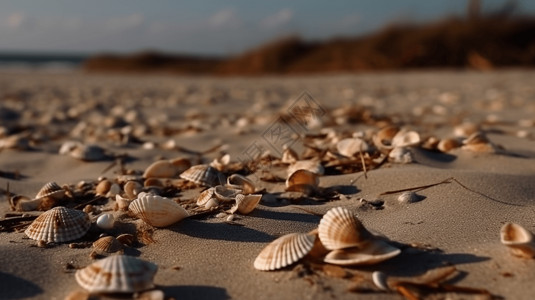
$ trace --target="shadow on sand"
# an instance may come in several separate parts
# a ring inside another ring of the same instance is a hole
[[[171,298],[184,300],[191,299],[205,299],[220,300],[224,300],[231,299],[224,288],[209,286],[197,285],[199,286],[187,285],[182,286],[158,286],[157,288],[161,289],[165,294],[166,298],[173,297]]]
[[[41,288],[33,283],[27,280],[13,275],[8,273],[0,272],[0,299],[17,299],[35,297],[44,291]]]
[[[184,221],[167,228],[169,229],[182,234],[193,237],[205,239],[220,240],[243,242],[271,242],[275,237],[260,231],[243,226],[231,225],[223,222],[219,223],[211,223],[195,220],[184,220]]]

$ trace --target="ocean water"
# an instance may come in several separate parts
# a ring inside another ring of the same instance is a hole
[[[80,67],[83,62],[89,57],[89,55],[79,54],[44,53],[34,53],[0,52],[0,69],[5,70],[15,70],[38,69],[55,70],[76,69]]]

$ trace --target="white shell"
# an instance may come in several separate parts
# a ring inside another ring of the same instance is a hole
[[[502,226],[500,231],[500,235],[501,243],[509,247],[513,255],[521,257],[530,258],[535,258],[535,242],[533,234],[522,226],[518,224],[512,223],[507,223]]]
[[[419,133],[415,131],[410,131],[402,130],[398,132],[395,135],[392,140],[392,145],[394,148],[399,147],[405,147],[414,146],[420,143],[420,137]]]
[[[135,199],[139,193],[143,190],[143,187],[139,182],[130,180],[125,183],[123,188],[125,195],[128,199]]]
[[[304,233],[291,233],[278,238],[266,246],[255,259],[254,264],[255,269],[266,271],[275,270],[288,266],[298,261],[308,254],[313,247],[316,236],[312,234]]]
[[[96,225],[100,228],[106,230],[112,229],[114,225],[115,221],[115,218],[113,214],[109,213],[104,213],[98,217],[96,221]]]
[[[406,191],[406,192],[401,193],[398,198],[398,201],[401,203],[405,203],[405,204],[417,202],[419,201],[419,199],[418,195],[414,192],[410,191]]]
[[[44,241],[48,243],[53,242],[65,242],[77,239],[85,235],[91,226],[91,222],[87,214],[82,211],[67,208],[59,206],[45,212],[35,219],[25,231],[25,234],[30,238],[39,241]]]
[[[235,210],[236,210],[240,213],[245,215],[250,213],[251,212],[256,208],[260,201],[263,195],[259,194],[254,194],[246,195],[240,194],[236,196],[235,201],[236,199]]]
[[[354,138],[348,138],[340,140],[336,145],[338,153],[346,157],[352,157],[359,153],[360,152],[366,152],[369,150],[369,146],[363,139],[356,137]]]
[[[414,160],[412,152],[406,147],[395,147],[390,151],[388,156],[390,161],[394,162],[395,163],[400,163],[405,164],[413,162]]]
[[[297,161],[289,166],[287,172],[288,176],[292,174],[296,171],[302,169],[309,171],[318,175],[323,175],[324,173],[324,168],[320,161],[313,159],[309,160],[303,160]]]
[[[320,240],[326,249],[333,250],[355,247],[357,247],[365,243],[370,239],[372,235],[350,211],[341,207],[336,207],[329,210],[320,221],[318,228],[318,234]]]
[[[200,185],[210,187],[225,183],[224,182],[224,175],[214,168],[208,165],[195,165],[186,170],[180,174],[181,179],[182,178]],[[220,181],[220,179],[223,179],[221,183]]]
[[[171,199],[148,193],[141,192],[138,196],[129,206],[129,210],[133,212],[136,216],[144,221],[148,224],[157,227],[165,227],[173,224],[185,218],[189,215],[186,210]]]
[[[115,255],[99,260],[88,266],[75,272],[75,277],[78,284],[91,293],[131,293],[150,289],[154,287],[153,280],[158,268],[155,264],[134,257],[123,255]]]
[[[165,160],[160,160],[153,163],[147,168],[143,174],[143,178],[170,178],[174,177],[179,174],[179,168],[172,164],[171,161]]]
[[[372,280],[375,285],[375,286],[384,291],[390,290],[387,282],[387,276],[384,272],[378,271],[374,271],[372,274]]]
[[[394,257],[400,254],[401,250],[381,240],[372,240],[361,248],[352,248],[335,250],[328,253],[325,257],[323,262],[339,265],[349,265],[353,266],[358,265],[365,265],[376,264]]]
[[[255,185],[252,180],[248,178],[238,174],[231,174],[227,179],[227,187],[242,190],[243,195],[244,194],[249,194],[254,193],[256,189]]]

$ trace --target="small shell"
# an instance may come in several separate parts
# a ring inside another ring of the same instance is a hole
[[[398,201],[405,204],[417,202],[420,200],[418,195],[414,192],[410,191],[406,191],[406,192],[401,193],[398,198]]]
[[[116,195],[120,194],[122,190],[121,189],[120,185],[116,184],[118,183],[113,183],[110,188],[108,192],[107,192],[105,196],[108,198],[115,198]]]
[[[286,145],[283,145],[284,148],[281,159],[281,162],[287,164],[291,164],[297,161],[299,158],[298,154],[292,149]]]
[[[181,172],[180,177],[187,180],[203,186],[207,186],[210,187],[215,186],[221,183],[221,184],[225,182],[224,175],[214,168],[208,165],[196,165],[191,167],[182,173]]]
[[[90,145],[78,144],[73,148],[69,151],[69,155],[74,158],[84,161],[99,161],[104,160],[109,158],[104,149],[99,146],[95,145]]]
[[[38,209],[41,205],[43,199],[41,198],[33,199],[29,199],[28,197],[21,195],[18,195],[14,196],[9,198],[11,199],[9,199],[12,210],[19,211],[29,211],[38,210]]]
[[[420,143],[420,137],[419,133],[415,131],[411,131],[401,130],[393,137],[392,141],[392,145],[394,148],[399,147],[405,147],[414,146]]]
[[[254,194],[246,195],[240,194],[236,196],[236,202],[235,207],[239,213],[246,215],[253,211],[257,206],[261,200],[262,196],[261,194]]]
[[[228,154],[226,154],[221,157],[215,158],[210,164],[210,165],[219,171],[224,172],[227,170],[227,166],[229,165],[230,161],[230,155]]]
[[[323,175],[324,173],[324,168],[320,161],[313,159],[309,160],[305,160],[297,161],[289,166],[287,172],[288,176],[289,175],[295,172],[295,171],[303,169],[318,175]]]
[[[305,233],[291,233],[278,238],[266,246],[255,259],[254,264],[255,269],[266,271],[276,270],[290,265],[298,261],[307,255],[313,247],[316,235]]]
[[[400,254],[401,250],[381,240],[373,240],[360,248],[355,248],[341,249],[332,251],[325,256],[324,262],[339,265],[349,265],[353,266],[358,265],[367,265],[376,264],[394,257]]]
[[[377,148],[382,149],[392,149],[392,140],[397,133],[399,132],[399,128],[395,126],[391,125],[389,125],[379,130],[372,138],[374,143]]]
[[[454,136],[461,138],[465,138],[480,130],[479,126],[477,124],[469,122],[465,122],[454,127]]]
[[[130,180],[126,182],[123,188],[125,194],[128,199],[135,199],[139,193],[143,190],[143,187],[139,182]]]
[[[108,255],[114,253],[120,252],[121,254],[124,250],[124,246],[123,245],[119,240],[112,236],[106,236],[99,239],[92,244],[93,248],[94,248],[94,252],[100,255]]]
[[[225,202],[229,202],[234,200],[237,195],[241,193],[241,190],[228,188],[224,186],[220,185],[219,185],[214,188],[214,196],[219,200]]]
[[[497,148],[494,144],[493,145],[483,132],[476,132],[463,141],[463,145],[461,149],[479,153],[497,153]]]
[[[319,239],[327,249],[332,250],[342,249],[346,248],[357,247],[369,241],[372,235],[350,211],[341,207],[337,207],[329,210],[320,221],[318,228]]]
[[[437,149],[442,152],[448,152],[461,146],[461,144],[457,139],[453,138],[451,138],[441,139],[437,146]]]
[[[122,234],[118,236],[117,235],[117,240],[122,244],[128,246],[133,246],[135,239],[134,235],[130,234]]]
[[[189,215],[185,209],[172,200],[164,197],[143,192],[138,195],[140,196],[130,204],[129,209],[131,211],[138,217],[150,225],[157,227],[165,227],[175,223],[185,218]]]
[[[79,270],[75,273],[75,277],[78,284],[91,293],[132,293],[154,288],[153,280],[158,268],[155,264],[134,257],[123,255],[114,255],[109,257],[99,260],[90,265],[85,268]]]
[[[248,179],[248,178],[238,174],[233,174],[227,178],[227,187],[242,190],[243,195],[244,194],[250,194],[255,192],[256,188],[252,180]]]
[[[178,168],[168,160],[160,160],[153,163],[147,168],[143,174],[143,178],[170,178],[174,177],[180,173]]]
[[[104,213],[98,217],[96,221],[96,225],[100,228],[106,230],[112,229],[114,225],[115,221],[115,217],[110,213]]]
[[[378,271],[374,271],[372,274],[372,280],[376,287],[377,287],[381,290],[386,291],[390,289],[388,285],[387,279],[388,277],[384,272]]]
[[[59,200],[63,198],[65,194],[65,190],[61,187],[55,182],[49,182],[43,186],[37,194],[35,198],[37,199],[41,198],[50,197]]]
[[[294,172],[287,178],[286,183],[286,187],[289,188],[293,186],[300,185],[308,185],[316,187],[319,185],[319,176],[315,173],[309,171],[307,170],[301,169]]]
[[[394,147],[389,153],[388,157],[390,162],[405,164],[413,162],[414,160],[412,152],[408,148],[404,147]]]
[[[105,196],[109,191],[112,185],[112,182],[109,180],[105,179],[101,181],[100,181],[95,188],[95,193],[100,196]]]
[[[45,212],[35,219],[25,231],[25,234],[30,238],[39,241],[43,240],[48,243],[53,242],[65,242],[77,239],[85,235],[91,226],[91,222],[87,214],[82,211],[67,208],[59,206]]]
[[[215,188],[208,188],[200,194],[196,202],[197,206],[199,206],[204,207],[208,201],[216,196],[214,194]]]
[[[353,157],[360,152],[366,152],[369,150],[369,146],[363,139],[356,137],[354,138],[348,138],[340,140],[336,145],[338,153],[346,157]]]
[[[176,167],[179,174],[191,167],[191,163],[189,159],[182,157],[178,157],[180,158],[177,158],[170,160],[170,163]]]
[[[513,255],[526,258],[535,258],[535,240],[533,234],[522,226],[518,224],[512,223],[507,223],[501,227],[500,233],[501,243],[509,247]]]
[[[120,195],[116,195],[116,200],[117,208],[122,211],[127,211],[129,206],[132,201],[126,198],[121,197]]]

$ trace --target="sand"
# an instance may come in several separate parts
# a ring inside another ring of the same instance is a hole
[[[533,71],[506,70],[486,73],[446,71],[295,77],[234,78],[98,75],[70,72],[66,73],[14,72],[0,74],[0,112],[3,137],[24,131],[31,142],[31,149],[3,149],[0,153],[0,187],[18,195],[33,197],[46,182],[74,185],[80,181],[94,182],[101,176],[117,178],[117,165],[103,173],[113,160],[85,162],[57,152],[64,141],[73,140],[98,144],[115,155],[128,154],[126,168],[140,173],[158,158],[198,157],[179,149],[201,152],[219,144],[234,162],[255,142],[279,157],[280,144],[267,144],[265,132],[306,90],[325,112],[318,125],[299,129],[300,134],[316,134],[329,127],[336,132],[377,131],[380,123],[370,124],[332,121],[337,109],[358,106],[402,126],[419,132],[421,137],[453,138],[455,126],[464,122],[477,123],[493,144],[498,145],[499,153],[480,153],[459,149],[444,153],[413,147],[414,162],[407,164],[389,162],[366,172],[324,175],[320,179],[320,188],[341,187],[342,199],[275,200],[270,194],[283,192],[285,183],[270,183],[260,180],[261,172],[248,175],[266,194],[258,207],[249,215],[237,215],[231,225],[219,217],[191,218],[153,232],[154,243],[130,248],[127,253],[159,265],[154,282],[170,299],[402,299],[397,292],[350,292],[351,280],[330,276],[302,262],[278,271],[266,272],[253,269],[253,260],[269,242],[284,234],[309,231],[317,227],[321,214],[341,205],[356,214],[366,227],[389,238],[403,249],[401,255],[376,265],[346,269],[369,277],[372,271],[382,271],[391,276],[415,276],[437,267],[453,264],[459,271],[449,284],[487,290],[493,296],[508,299],[531,299],[535,292],[535,260],[516,257],[500,242],[499,228],[506,222],[515,222],[535,233],[535,78]],[[91,263],[90,248],[70,249],[67,243],[40,248],[21,232],[0,232],[0,294],[2,299],[63,299],[73,291],[80,290],[71,267],[82,268]],[[438,183],[449,178],[457,180],[418,191],[423,199],[417,203],[403,204],[397,201],[398,194],[380,195],[384,192]],[[178,202],[196,199],[202,187],[181,191]],[[470,299],[481,295],[435,293],[430,298]],[[0,198],[0,218],[11,212],[7,195]],[[121,142],[120,130],[126,127],[135,139]],[[206,164],[218,155],[217,150],[200,157]],[[303,151],[303,138],[297,138],[292,148]],[[380,210],[365,203],[379,200],[385,201]],[[92,238],[100,232],[92,228]]]

